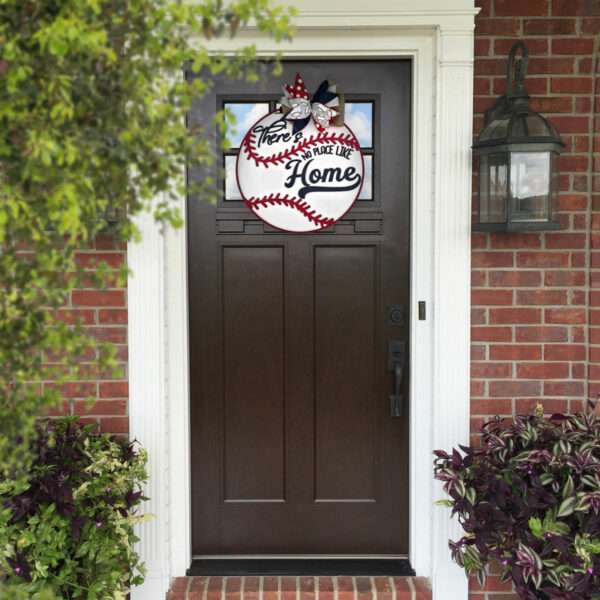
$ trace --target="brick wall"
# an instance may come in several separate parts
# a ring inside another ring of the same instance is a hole
[[[120,371],[118,379],[113,373],[99,373],[94,363],[95,354],[82,357],[82,380],[64,384],[62,390],[63,404],[51,413],[55,415],[76,414],[82,415],[85,422],[98,423],[103,431],[125,435],[128,431],[128,421],[127,342],[127,322],[126,289],[119,287],[111,287],[101,290],[85,287],[73,291],[68,305],[59,311],[59,315],[68,322],[79,320],[84,324],[89,333],[99,340],[112,342],[116,345]],[[107,236],[101,236],[95,242],[92,248],[78,253],[76,259],[81,266],[91,271],[100,263],[105,263],[110,269],[117,269],[126,262],[126,247]],[[87,400],[91,398],[97,400],[93,405]],[[43,385],[53,385],[51,381]]]
[[[559,213],[562,230],[548,233],[474,234],[472,240],[472,430],[475,435],[481,423],[494,414],[509,415],[516,412],[528,412],[540,401],[548,412],[578,410],[587,397],[596,398],[600,390],[600,178],[598,174],[600,139],[594,113],[600,102],[594,98],[594,60],[595,38],[600,32],[600,0],[475,0],[481,11],[476,20],[474,103],[474,133],[480,133],[483,122],[483,113],[505,89],[506,56],[516,38],[524,38],[531,52],[526,83],[534,108],[549,117],[562,135],[566,149],[560,160],[561,175]],[[497,576],[491,576],[484,593],[476,583],[472,584],[471,600],[509,600],[511,587],[502,584]]]

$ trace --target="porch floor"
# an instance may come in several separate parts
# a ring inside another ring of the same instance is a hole
[[[341,576],[337,577],[320,576],[316,577],[304,576],[300,577],[286,576],[210,577],[183,577],[174,579],[166,600],[431,600],[431,592],[427,579],[414,577],[360,577]]]

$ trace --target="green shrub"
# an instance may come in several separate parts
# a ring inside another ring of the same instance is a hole
[[[82,426],[75,417],[41,422],[33,449],[33,466],[27,479],[8,480],[0,483],[0,573],[5,573],[5,583],[18,585],[30,599],[48,589],[61,599],[87,599],[124,598],[130,586],[143,581],[143,568],[132,545],[137,541],[133,529],[134,524],[144,518],[134,510],[143,501],[141,486],[146,479],[146,452],[131,443],[96,432],[94,425]]]

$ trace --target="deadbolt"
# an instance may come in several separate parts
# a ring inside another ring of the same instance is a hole
[[[391,326],[402,326],[404,323],[404,305],[395,304],[387,307],[386,314],[386,325]]]

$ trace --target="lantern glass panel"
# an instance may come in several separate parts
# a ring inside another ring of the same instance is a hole
[[[510,173],[511,211],[511,221],[546,221],[550,219],[550,176],[551,156],[550,152],[512,152],[511,157]]]
[[[481,155],[480,160],[480,205],[479,210],[480,222],[485,223],[502,223],[506,222],[506,214],[508,187],[507,182],[507,175],[508,167],[506,154],[491,154],[489,155]]]
[[[560,190],[560,175],[558,171],[558,154],[555,152],[551,152],[551,165],[552,169],[551,174],[552,181],[551,182],[551,190],[550,213],[549,218],[554,221],[556,218],[556,213],[558,205],[558,198]]]

